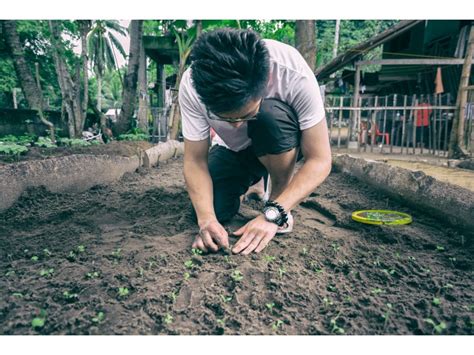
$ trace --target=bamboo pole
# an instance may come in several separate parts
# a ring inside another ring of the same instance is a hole
[[[387,110],[384,110],[383,128],[382,134],[381,151],[379,152],[383,153],[384,152],[385,138],[386,123],[387,117]],[[388,100],[388,96],[385,96],[384,104],[386,108],[388,106],[387,102]]]
[[[374,110],[372,115],[371,118],[371,128],[370,126],[371,132],[371,146],[370,150],[372,154],[374,146],[375,144],[375,140],[376,128],[377,116],[376,118],[377,111]],[[375,99],[374,106],[377,107],[378,105],[378,96],[376,96]]]
[[[405,135],[406,133],[405,131],[406,127],[406,119],[407,121],[406,113],[407,99],[407,95],[404,95],[404,108],[403,113],[402,128],[401,147],[401,154],[403,154],[404,148]]]
[[[343,109],[342,111],[343,106],[343,102],[344,98],[342,95],[340,98],[339,112],[338,121],[338,135],[337,144],[337,148],[340,149],[341,137],[341,124],[343,113]]]
[[[395,114],[393,114],[392,117],[391,123],[392,123],[391,127],[390,142],[390,152],[392,155],[393,151],[393,145],[395,126]],[[396,106],[397,104],[397,94],[394,94],[393,102],[393,106]]]

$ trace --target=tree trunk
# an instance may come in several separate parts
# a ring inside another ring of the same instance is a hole
[[[131,120],[133,117],[137,96],[137,86],[139,62],[139,55],[142,37],[143,20],[132,20],[130,26],[130,48],[127,72],[124,78],[124,87],[122,97],[122,108],[115,127],[114,135],[125,133],[130,127]]]
[[[62,96],[62,100],[68,115],[68,129],[70,137],[81,137],[86,115],[88,98],[87,56],[86,37],[88,30],[87,24],[81,24],[81,45],[82,43],[81,57],[82,65],[75,68],[77,73],[74,81],[69,71],[67,65],[64,59],[63,50],[62,46],[60,42],[61,38],[61,33],[58,22],[49,20],[49,24],[51,32],[52,49],[55,67]],[[81,67],[82,67],[82,77],[84,81],[83,87],[84,91],[81,97]]]
[[[316,58],[316,33],[315,20],[297,20],[295,30],[295,43],[298,50],[302,55],[310,67],[313,72],[315,68]]]
[[[140,56],[139,60],[138,83],[139,88],[138,111],[137,117],[138,123],[138,128],[142,131],[148,133],[148,116],[147,83],[147,61],[143,43],[144,42],[140,41]]]
[[[448,157],[452,159],[463,157],[469,155],[465,148],[464,135],[465,124],[464,126],[465,118],[465,108],[467,100],[467,96],[468,92],[465,88],[469,85],[469,81],[472,63],[472,58],[474,54],[474,26],[470,26],[470,30],[468,44],[466,51],[465,59],[463,67],[457,96],[456,107],[450,138],[449,144]]]
[[[15,70],[21,87],[29,107],[32,109],[37,109],[40,107],[42,100],[42,94],[37,86],[33,75],[25,59],[23,47],[19,38],[16,27],[16,21],[10,20],[4,20],[6,21],[1,21],[3,26],[3,31],[5,34],[6,43],[10,51],[12,57]]]
[[[100,75],[97,75],[97,91],[98,89],[97,98],[97,107],[98,111],[101,111],[102,107],[102,79]]]

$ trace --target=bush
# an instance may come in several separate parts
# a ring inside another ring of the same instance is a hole
[[[28,151],[28,149],[26,146],[17,144],[16,143],[6,142],[0,142],[0,154],[11,155],[18,155],[20,154]]]

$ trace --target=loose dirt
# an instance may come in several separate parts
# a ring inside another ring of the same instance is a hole
[[[191,245],[197,230],[190,217],[190,204],[182,176],[182,159],[175,159],[157,167],[125,175],[119,182],[106,186],[97,186],[83,193],[69,194],[54,194],[41,189],[28,190],[13,207],[0,215],[0,334],[370,334],[474,334],[473,239],[433,218],[380,194],[351,177],[335,172],[304,202],[293,211],[296,223],[293,233],[276,237],[262,253],[245,257],[225,254],[193,255]],[[411,225],[396,227],[362,225],[350,220],[351,211],[364,208],[395,209],[412,214],[414,221]],[[252,204],[242,206],[239,214],[226,227],[230,232],[235,230],[257,213]],[[44,320],[44,325],[32,329],[32,320],[36,317]]]

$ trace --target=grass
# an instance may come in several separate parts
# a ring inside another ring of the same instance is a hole
[[[441,334],[447,327],[445,322],[441,322],[437,324],[436,323],[436,322],[429,318],[425,319],[425,322],[431,325],[433,329],[433,332],[436,332],[437,334]]]

